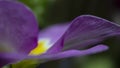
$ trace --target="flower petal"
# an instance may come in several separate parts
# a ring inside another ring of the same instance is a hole
[[[46,28],[41,31],[40,30],[39,37],[39,41],[42,40],[50,41],[49,42],[47,46],[47,48],[48,48],[52,47],[53,43],[54,45],[56,41],[60,39],[60,38],[67,29],[69,25],[70,24],[55,24],[57,25],[53,25]],[[61,43],[62,41],[61,41],[57,43],[59,44],[57,45],[61,44],[59,45],[63,44]],[[57,49],[55,50],[60,50],[58,49]]]
[[[50,43],[54,43],[61,37],[68,27],[69,24],[55,24],[57,25],[53,25],[46,28],[41,31],[40,30],[39,36],[39,40],[44,39],[49,39],[50,41]]]
[[[27,57],[26,55],[20,54],[16,54],[10,53],[12,54],[8,53],[0,53],[0,68],[1,68],[6,65],[9,64],[11,64],[19,61]]]
[[[4,62],[1,64],[2,66],[9,63],[9,64],[15,62],[19,61],[20,60],[24,59],[23,62],[24,64],[24,60],[26,62],[27,61],[31,63],[33,62],[34,63],[35,61],[35,64],[42,63],[49,61],[54,60],[65,58],[74,57],[79,56],[83,56],[93,54],[107,50],[109,48],[105,45],[101,44],[99,45],[95,45],[97,46],[84,50],[70,50],[61,52],[54,54],[50,54],[46,53],[38,56],[27,56],[19,54],[0,54],[0,58],[4,58],[2,59],[0,59],[0,60]],[[6,61],[4,60],[9,59]]]
[[[2,48],[0,48],[1,50],[3,47],[3,50],[2,51],[0,50],[0,52],[19,52],[26,54],[28,54],[32,48],[33,50],[34,46],[35,48],[37,44],[38,28],[37,23],[35,17],[29,8],[22,4],[17,2],[9,1],[0,1],[0,45]]]
[[[63,48],[63,46],[67,48],[64,49],[74,49],[85,48],[90,45],[97,44],[97,43],[102,41],[107,38],[113,36],[120,35],[120,26],[119,26],[116,24],[101,18],[95,16],[89,15],[84,15],[80,16],[74,19],[71,23],[71,24],[66,31],[62,37],[49,49],[47,53],[55,53],[60,52]],[[59,42],[63,42],[62,44]]]
[[[38,56],[33,56],[30,58],[34,59],[33,58],[39,59],[37,60],[41,62],[43,61],[43,62],[47,61],[60,59],[65,58],[74,57],[79,56],[83,56],[93,54],[107,50],[109,48],[105,45],[101,44],[99,45],[95,45],[97,46],[84,50],[70,50],[57,53],[53,54],[45,54]]]

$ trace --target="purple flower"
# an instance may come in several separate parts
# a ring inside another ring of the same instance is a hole
[[[22,60],[29,59],[37,59],[37,61],[44,62],[48,61],[53,60],[64,58],[79,56],[83,56],[93,54],[107,50],[108,48],[106,45],[102,44],[97,44],[99,43],[105,39],[110,37],[113,36],[120,35],[120,28],[118,25],[104,19],[97,17],[89,15],[83,15],[76,18],[70,23],[68,24],[56,25],[49,27],[44,30],[40,31],[40,34],[38,30],[38,25],[34,15],[33,14],[29,8],[22,4],[17,2],[5,1],[0,1],[0,67],[1,67],[7,64],[11,64]],[[86,49],[86,48],[92,45],[97,45],[90,48]],[[77,50],[81,48],[83,50]],[[39,34],[39,38],[38,36]]]

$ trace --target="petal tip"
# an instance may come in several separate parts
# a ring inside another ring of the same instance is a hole
[[[98,45],[97,44],[96,49],[100,51],[105,51],[109,49],[110,48],[106,45],[102,44]]]

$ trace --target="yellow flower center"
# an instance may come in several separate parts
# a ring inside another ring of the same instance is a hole
[[[39,55],[44,53],[51,47],[49,43],[49,40],[45,39],[43,40],[39,40],[37,47],[32,50],[31,51],[29,54],[30,55]]]

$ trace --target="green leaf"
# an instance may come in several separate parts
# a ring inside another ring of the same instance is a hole
[[[24,60],[19,62],[15,64],[12,64],[12,68],[36,68],[39,63],[37,60],[32,60],[34,59],[30,60],[32,59],[28,60]]]

